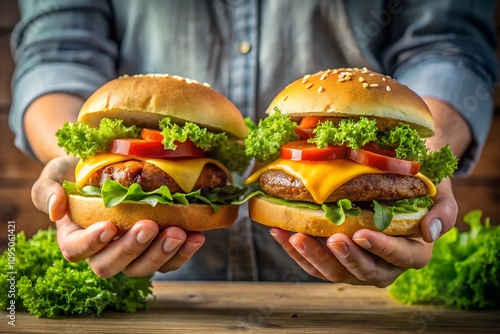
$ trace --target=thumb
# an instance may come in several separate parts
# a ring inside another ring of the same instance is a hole
[[[63,218],[67,211],[67,199],[65,191],[59,183],[51,179],[40,179],[35,182],[32,188],[31,194],[32,200],[36,208],[41,211],[48,214],[51,221],[55,221]]]

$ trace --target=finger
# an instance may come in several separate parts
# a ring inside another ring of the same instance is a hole
[[[158,270],[163,273],[171,271],[178,269],[188,261],[205,242],[205,236],[198,232],[191,232],[187,234],[185,242],[180,246],[173,257]]]
[[[424,267],[429,262],[432,255],[432,251],[433,245],[422,242],[420,238],[411,239],[403,237],[392,237],[379,232],[368,230],[358,230],[353,236],[353,241],[362,248],[378,256],[390,264],[396,266],[403,268],[414,268],[416,269]]]
[[[294,235],[290,238],[290,242],[305,259],[327,280],[333,282],[338,282],[354,284],[358,282],[327,247],[323,247],[314,237],[299,233]]]
[[[116,226],[112,223],[108,221],[99,222],[91,225],[86,230],[75,224],[66,216],[62,219],[56,222],[57,232],[57,238],[58,244],[63,255],[68,261],[77,262],[85,259],[97,253],[109,243],[115,236],[117,232]]]
[[[43,212],[47,213],[52,221],[55,221],[63,218],[67,211],[67,203],[66,194],[60,185],[65,178],[72,179],[71,174],[74,170],[75,159],[64,157],[53,159],[45,166],[37,180],[32,187],[31,192],[32,200],[36,208]]]
[[[292,244],[290,239],[291,239],[290,233],[281,229],[275,228],[271,228],[270,233],[273,237],[281,246],[290,257],[307,273],[312,276],[322,279],[326,280],[328,279],[313,266],[308,260],[304,258],[296,248],[301,249],[300,240],[296,240],[295,245]]]
[[[122,271],[129,276],[144,276],[149,275],[160,269],[164,264],[174,256],[186,239],[187,235],[182,229],[173,226],[164,230],[155,238],[154,242],[150,245],[146,251],[137,258],[128,266]]]
[[[438,190],[437,194],[433,199],[435,203],[431,209],[424,217],[421,224],[422,234],[422,238],[427,242],[434,242],[441,236],[452,228],[456,222],[458,214],[458,206],[452,191],[451,181],[449,179],[445,179],[437,186]]]
[[[135,224],[131,229],[118,239],[112,242],[105,248],[87,260],[88,264],[97,275],[104,278],[109,278],[124,270],[129,264],[143,253],[151,243],[158,233],[159,228],[157,224],[150,220],[141,220]]]
[[[338,260],[349,272],[353,276],[354,280],[349,280],[346,282],[353,284],[371,285],[379,287],[385,287],[392,283],[405,269],[392,265],[368,252],[365,251],[346,236],[342,234],[334,234],[327,240],[327,244]]]

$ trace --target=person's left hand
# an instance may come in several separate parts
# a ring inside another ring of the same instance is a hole
[[[433,245],[432,241],[445,233],[454,226],[458,212],[458,208],[451,189],[451,182],[445,180],[438,187],[438,193],[433,199],[435,203],[431,210],[426,215],[421,223],[423,238],[390,237],[380,232],[365,229],[355,232],[352,239],[341,233],[334,234],[328,238],[317,238],[300,233],[296,233],[291,236],[289,232],[273,227],[270,232],[283,248],[308,274],[328,281],[361,285],[373,285],[379,287],[385,287],[392,283],[400,274],[410,268],[423,268],[431,260]]]

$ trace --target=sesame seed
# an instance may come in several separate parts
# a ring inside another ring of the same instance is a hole
[[[375,76],[375,74],[374,73],[370,73],[369,76]]]
[[[359,71],[360,69],[356,67],[355,66],[354,71]]]
[[[309,83],[306,87],[306,89],[308,89],[312,87],[313,85],[313,83]]]
[[[328,76],[328,74],[323,74],[320,78],[320,80],[325,80]]]
[[[205,83],[204,81],[203,86],[208,87],[210,87],[210,83],[209,85],[206,81]]]
[[[380,85],[376,84],[370,84],[370,87],[377,87]]]
[[[363,83],[363,87],[366,88],[369,86],[368,83],[364,82],[366,83]]]
[[[352,71],[352,68],[346,68],[346,71]]]
[[[364,78],[363,77],[359,77],[359,81],[362,82],[364,81]]]
[[[338,72],[337,68],[336,70],[335,68],[332,72],[333,74],[337,74]]]
[[[386,89],[389,93],[391,91],[391,87],[390,86],[386,86]]]
[[[288,95],[284,97],[283,101],[286,101],[288,97]]]
[[[386,81],[386,78],[384,77],[382,77],[382,81]]]
[[[318,88],[318,92],[322,92],[325,91],[325,88],[321,86]]]
[[[387,75],[386,76],[387,78],[391,78],[391,76]]]
[[[304,84],[308,82],[308,80],[307,79],[303,79],[302,82],[302,84]]]
[[[337,80],[339,81],[337,82],[344,82],[348,80],[345,78],[341,78]]]
[[[311,77],[311,75],[307,74],[305,75],[304,75],[303,79],[307,79]]]

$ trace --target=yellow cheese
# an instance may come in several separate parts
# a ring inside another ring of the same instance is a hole
[[[200,158],[181,160],[175,160],[155,159],[107,153],[102,153],[87,159],[86,161],[80,161],[77,165],[75,171],[75,180],[78,187],[83,187],[91,174],[111,164],[131,160],[138,160],[150,163],[161,169],[171,176],[184,192],[188,192],[192,191],[201,173],[204,166],[209,163],[217,165],[220,168],[228,175],[228,179],[231,180],[231,175],[224,165],[215,160],[207,158]]]
[[[343,184],[355,177],[366,174],[380,174],[385,172],[353,161],[348,159],[340,159],[328,161],[320,161],[316,162],[304,161],[298,162],[285,159],[279,159],[258,170],[245,180],[245,184],[254,183],[265,172],[271,170],[282,170],[302,181],[305,187],[311,194],[314,200],[318,203],[322,203],[327,199],[330,194]],[[414,175],[422,180],[429,190],[429,195],[434,196],[436,192],[436,188],[432,182],[421,174]]]

